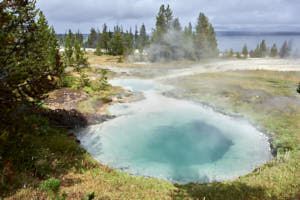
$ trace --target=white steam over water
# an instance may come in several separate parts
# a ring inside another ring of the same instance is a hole
[[[82,145],[92,156],[100,162],[116,169],[120,169],[135,175],[148,176],[179,183],[230,180],[251,172],[254,169],[271,159],[270,146],[265,136],[245,120],[237,119],[218,113],[211,109],[191,102],[173,99],[161,95],[160,91],[167,90],[165,86],[157,84],[153,81],[136,80],[116,80],[111,82],[115,85],[120,85],[135,90],[144,92],[145,99],[136,103],[116,104],[110,107],[110,112],[118,117],[99,125],[91,126],[77,134]]]
[[[155,79],[161,80],[174,78],[202,73],[215,72],[220,72],[240,70],[260,70],[283,71],[300,71],[300,59],[270,59],[251,58],[243,60],[239,59],[240,60],[224,60],[207,63],[194,65],[188,68],[170,70],[168,75],[163,75]]]

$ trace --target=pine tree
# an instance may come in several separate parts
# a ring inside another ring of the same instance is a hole
[[[98,80],[99,85],[99,89],[105,89],[108,85],[109,87],[109,84],[107,80],[107,71],[108,73],[107,69],[102,69],[101,71],[101,75],[99,79]]]
[[[143,23],[140,30],[139,41],[139,49],[142,50],[147,46],[148,42],[148,37],[146,32],[146,28],[144,24]]]
[[[172,23],[172,29],[178,32],[181,32],[182,30],[182,28],[178,18],[175,18],[173,22]]]
[[[260,56],[258,57],[266,57],[268,54],[268,50],[265,43],[265,40],[262,40],[262,41],[259,48],[260,54],[259,53]]]
[[[167,34],[168,28],[167,20],[166,18],[165,9],[164,5],[161,5],[161,6],[158,13],[156,17],[156,27],[153,33],[153,38],[152,36],[153,42],[159,43],[162,39],[162,37],[166,32]]]
[[[170,30],[172,25],[173,18],[173,14],[172,10],[171,10],[169,5],[167,5],[167,7],[164,11],[165,19],[165,23],[167,27],[167,30]]]
[[[0,121],[7,120],[12,109],[16,108],[18,104],[30,103],[31,104],[40,102],[46,95],[50,91],[56,87],[57,83],[56,79],[60,77],[64,69],[60,61],[59,48],[54,29],[49,27],[45,16],[35,8],[35,1],[23,0],[5,0],[0,3],[1,24],[0,25],[0,74],[0,115],[7,119],[0,119]],[[38,18],[36,15],[39,13]]]
[[[254,57],[257,58],[258,58],[262,57],[261,50],[260,46],[258,44],[254,52]]]
[[[81,69],[80,68],[88,66],[88,63],[87,58],[85,54],[86,54],[80,43],[79,43],[76,38],[74,41],[74,67],[76,71],[80,71],[77,69]]]
[[[187,38],[192,39],[193,33],[192,29],[192,25],[190,21],[188,27],[185,27],[184,30],[184,34],[185,38]]]
[[[37,42],[38,47],[41,52],[41,55],[45,57],[44,58],[40,60],[43,60],[47,63],[39,63],[42,65],[49,65],[51,70],[52,65],[53,66],[55,66],[56,61],[56,57],[58,46],[58,44],[55,32],[53,27],[49,27],[48,24],[48,23],[43,13],[44,12],[39,12],[39,17],[37,22],[38,30],[38,36],[36,37],[40,38],[40,41]],[[45,41],[47,42],[48,46],[48,48],[44,49]]]
[[[290,56],[290,53],[291,49],[288,44],[287,41],[285,41],[282,46],[279,53],[280,57],[283,58]]]
[[[75,70],[80,76],[79,83],[78,85],[81,87],[87,86],[90,84],[89,80],[87,76],[82,70],[82,68],[88,66],[87,56],[86,58],[85,53],[85,52],[82,48],[80,44],[75,37],[74,44],[74,62],[73,66]]]
[[[48,33],[49,33],[48,38],[50,48],[47,49],[47,53],[48,59],[47,59],[49,63],[50,67],[50,69],[54,70],[54,68],[52,67],[56,66],[56,65],[58,61],[57,59],[59,58],[59,61],[61,65],[61,69],[60,70],[64,71],[62,62],[60,62],[61,58],[60,60],[61,57],[59,53],[59,46],[55,31],[53,27],[50,27]],[[43,34],[45,38],[46,36],[47,38],[47,34]]]
[[[94,53],[95,55],[100,56],[103,54],[102,51],[102,47],[100,41],[99,41],[96,47],[96,49]]]
[[[137,49],[139,48],[139,35],[137,26],[135,26],[134,42],[134,48]]]
[[[197,20],[196,31],[194,41],[196,49],[196,54],[198,58],[199,59],[206,56],[205,54],[208,50],[208,41],[207,43],[208,38],[207,37],[208,33],[207,28],[208,30],[208,21],[206,17],[203,13],[200,13],[198,18]]]
[[[69,37],[71,41],[71,44],[73,47],[74,43],[74,39],[75,39],[74,35],[71,30],[70,28],[68,31],[68,37]]]
[[[164,38],[165,34],[167,34],[171,27],[173,18],[171,8],[170,10],[169,4],[165,10],[165,5],[161,5],[161,6],[158,13],[156,17],[156,26],[152,34],[152,42],[154,45],[158,45],[160,46],[159,50],[155,52],[152,56],[151,60],[159,60],[157,59],[169,60],[172,56],[172,51],[170,47],[172,44]]]
[[[204,35],[201,37],[206,37],[208,33],[209,23],[207,17],[203,14],[205,13],[200,13],[197,21],[196,30],[196,34],[200,35],[198,36]]]
[[[133,49],[134,47],[134,35],[132,31],[132,28],[130,26],[129,33],[130,37],[133,42]]]
[[[75,35],[75,38],[82,47],[83,44],[83,36],[80,32],[79,30],[78,30]]]
[[[88,39],[86,43],[86,47],[91,48],[96,48],[96,47],[98,43],[98,34],[94,28],[91,28],[90,33],[88,37]]]
[[[229,52],[229,53],[228,57],[231,58],[233,57],[234,53],[232,47]]]
[[[82,48],[82,43],[80,43],[77,39],[77,37],[74,37],[73,45],[72,42],[71,36],[72,38],[73,34],[71,30],[69,30],[69,35],[68,33],[65,37],[64,51],[63,54],[64,66],[67,67],[72,67],[78,72],[79,72],[79,68],[83,67],[88,66],[88,63],[86,55],[85,49]]]
[[[248,57],[248,49],[246,44],[244,44],[242,51],[242,53],[245,59],[246,58]]]
[[[271,49],[270,53],[270,57],[277,57],[278,55],[278,50],[276,44],[274,43]]]
[[[134,45],[134,41],[132,36],[132,32],[128,32],[128,30],[125,35],[124,33],[123,40],[123,45],[127,55],[130,55],[133,51]]]
[[[191,37],[193,33],[192,25],[190,21],[188,27],[188,32]]]
[[[108,50],[108,44],[110,39],[109,38],[109,33],[107,31],[107,27],[105,23],[103,26],[103,28],[102,33],[97,34],[101,36],[98,37],[100,38],[97,44],[96,49],[94,53],[94,54],[99,56],[103,54],[103,49],[107,54]]]
[[[72,66],[73,62],[73,47],[72,40],[70,36],[70,34],[66,35],[65,34],[65,39],[63,56],[64,66]]]
[[[209,34],[208,36],[209,40],[208,38],[209,42],[209,48],[210,50],[209,55],[210,57],[214,57],[218,55],[217,42],[215,32],[213,27],[212,24],[209,24],[208,34]]]
[[[114,31],[113,36],[109,43],[109,54],[112,55],[116,56],[117,55],[123,55],[125,49],[124,48],[123,43],[123,39],[120,27],[119,28],[118,26],[114,28]]]
[[[104,23],[103,28],[100,40],[98,44],[99,44],[99,49],[100,47],[102,51],[102,49],[106,52],[108,52],[109,46],[110,37],[108,32],[107,29],[107,25],[105,24]]]
[[[196,60],[196,57],[194,49],[193,36],[193,31],[192,24],[189,22],[188,26],[184,28],[183,35],[184,45],[181,47],[179,48],[184,48],[184,58],[187,59],[192,60]]]
[[[213,26],[209,23],[208,18],[202,13],[200,13],[197,22],[196,29],[196,33],[194,38],[194,42],[196,47],[196,54],[198,57],[198,59],[206,57],[212,57],[217,55],[217,44],[214,30]]]
[[[198,18],[198,23],[196,27],[196,33],[193,32],[193,28],[190,22],[188,26],[189,27],[185,27],[183,32],[178,18],[173,19],[173,15],[169,5],[166,7],[162,4],[156,17],[156,25],[153,31],[151,40],[150,51],[150,60],[154,61],[161,60],[165,61],[171,59],[180,59],[185,58],[194,60],[206,57],[214,57],[218,55],[217,42],[214,28],[209,22],[206,16],[201,12]]]

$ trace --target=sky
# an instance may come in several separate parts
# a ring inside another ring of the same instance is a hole
[[[83,0],[37,0],[37,6],[43,11],[47,18],[50,25],[54,26],[57,33],[65,33],[69,28],[76,32],[78,29],[83,33],[88,33],[91,27],[102,29],[104,22],[111,28],[115,25],[122,25],[124,29],[135,28],[136,24],[139,28],[144,23],[149,34],[155,25],[155,17],[161,4],[169,4],[175,17],[179,17],[180,21],[183,26],[191,22],[194,26],[200,12],[204,12],[217,31],[295,31],[300,32],[300,0]]]

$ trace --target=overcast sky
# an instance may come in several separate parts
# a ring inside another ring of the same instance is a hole
[[[43,11],[47,18],[50,25],[53,25],[57,33],[63,33],[70,28],[74,31],[80,29],[81,32],[88,33],[91,27],[99,27],[101,30],[103,23],[107,23],[111,27],[117,24],[122,25],[125,29],[131,27],[134,29],[135,25],[139,26],[144,22],[149,33],[154,26],[155,22],[155,17],[161,4],[170,4],[172,10],[175,17],[179,17],[181,24],[186,25],[190,20],[194,25],[200,12],[204,12],[214,26],[216,30],[235,30],[240,31],[244,30],[263,31],[300,31],[300,0],[37,0],[37,6]]]

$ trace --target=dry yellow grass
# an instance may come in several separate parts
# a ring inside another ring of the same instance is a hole
[[[96,65],[110,66],[125,67],[139,67],[143,65],[135,64],[131,63],[127,61],[127,60],[122,57],[124,56],[118,56],[104,55],[98,56],[91,52],[87,52],[88,60],[91,66]],[[121,57],[121,63],[119,60]]]
[[[125,67],[133,67],[135,68],[148,66],[165,67],[171,67],[169,66],[178,67],[184,67],[195,64],[210,62],[210,60],[202,60],[199,62],[188,60],[182,60],[166,62],[157,62],[153,63],[147,62],[142,62],[138,63],[130,62],[126,57],[122,56],[118,56],[104,55],[98,56],[96,55],[92,52],[88,52],[87,51],[88,61],[91,66],[98,65],[108,66]],[[121,57],[121,61],[120,63],[120,59]]]

